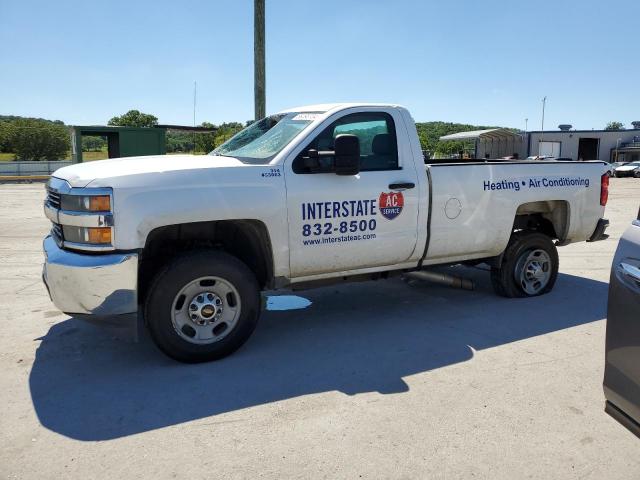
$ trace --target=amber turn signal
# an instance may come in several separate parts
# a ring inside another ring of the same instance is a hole
[[[111,211],[110,199],[110,195],[100,195],[98,196],[93,196],[87,197],[90,199],[90,203],[89,210],[92,211]]]
[[[112,239],[111,236],[111,228],[106,228],[103,227],[99,228],[87,228],[88,238],[88,243],[95,244],[110,244]]]

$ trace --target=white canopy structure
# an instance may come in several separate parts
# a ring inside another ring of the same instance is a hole
[[[495,128],[492,129],[468,131],[451,134],[440,137],[440,141],[473,141],[475,144],[475,158],[499,158],[516,154],[521,157],[523,150],[523,138],[522,136],[504,128]]]

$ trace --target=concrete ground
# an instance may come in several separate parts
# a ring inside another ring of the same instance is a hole
[[[0,317],[4,321],[0,343],[0,478],[335,478],[640,479],[639,440],[603,412],[602,384],[607,285],[611,260],[618,238],[637,213],[640,202],[640,180],[613,178],[607,216],[611,221],[611,239],[593,244],[582,243],[560,248],[561,273],[554,291],[545,297],[519,300],[500,299],[491,292],[487,274],[474,268],[468,271],[479,282],[476,292],[465,292],[424,284],[407,285],[399,281],[357,284],[301,293],[312,304],[303,309],[266,311],[254,335],[240,351],[225,360],[205,365],[182,365],[165,358],[146,338],[139,344],[122,343],[101,330],[64,315],[53,307],[41,282],[41,240],[49,228],[41,209],[43,185],[0,185]]]

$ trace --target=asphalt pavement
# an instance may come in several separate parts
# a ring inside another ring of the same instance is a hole
[[[611,220],[610,240],[560,247],[560,274],[553,293],[533,299],[503,299],[492,294],[486,270],[466,267],[462,273],[476,280],[477,290],[468,292],[417,282],[395,280],[346,285],[296,293],[280,292],[271,295],[255,334],[241,350],[220,362],[197,365],[181,365],[163,356],[145,336],[138,344],[122,342],[104,331],[56,311],[40,279],[42,261],[41,242],[50,227],[42,212],[43,184],[0,185],[0,316],[4,323],[0,340],[0,478],[191,478],[333,478],[640,479],[640,441],[603,412],[602,382],[606,307],[609,270],[618,238],[636,215],[640,204],[640,179],[612,179],[606,216]]]

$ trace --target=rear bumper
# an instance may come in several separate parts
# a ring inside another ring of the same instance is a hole
[[[605,233],[606,228],[608,228],[609,224],[609,220],[601,218],[598,221],[596,228],[591,236],[587,241],[591,242],[608,239],[609,235]]]
[[[56,307],[66,313],[82,317],[89,316],[102,317],[132,314],[136,314],[138,307],[137,285],[138,255],[132,252],[95,255],[71,252],[60,248],[50,235],[44,239],[43,246],[45,258],[43,269],[43,280]]]

